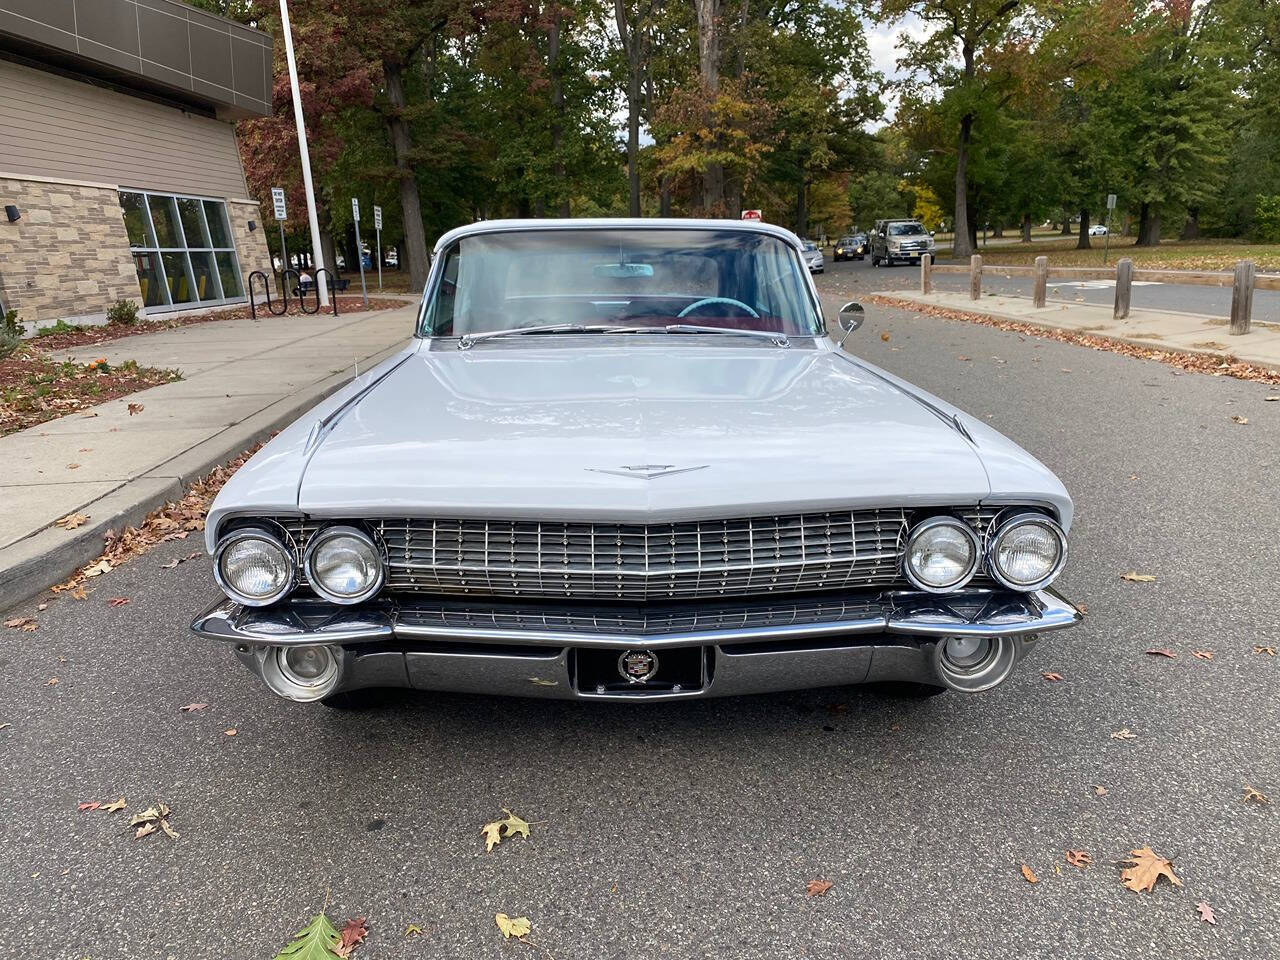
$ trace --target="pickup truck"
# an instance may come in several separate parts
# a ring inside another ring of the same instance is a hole
[[[898,262],[918,263],[923,252],[936,256],[936,246],[931,233],[917,220],[881,220],[876,222],[871,241],[871,258],[873,266],[878,267],[883,263],[891,266]]]

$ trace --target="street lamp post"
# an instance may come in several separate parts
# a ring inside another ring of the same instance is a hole
[[[325,269],[325,264],[318,221],[305,124],[298,80],[296,62],[292,39],[287,0],[280,0],[281,19],[299,144],[300,156],[309,219],[318,294],[321,306],[327,306],[329,302],[326,273],[319,272]]]

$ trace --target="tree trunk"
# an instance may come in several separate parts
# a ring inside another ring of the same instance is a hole
[[[560,50],[563,28],[563,7],[557,5],[553,16],[548,43],[548,63],[552,79],[551,92],[552,113],[550,130],[553,159],[553,170],[558,188],[563,194],[557,206],[559,216],[566,218],[570,216],[568,189],[566,179],[566,167],[562,151],[565,108]]]
[[[408,126],[402,118],[406,103],[402,80],[402,65],[384,60],[383,65],[386,93],[392,110],[386,118],[395,155],[405,237],[404,249],[399,254],[408,262],[411,289],[420,290],[425,287],[429,266],[419,190],[411,159],[412,147]]]
[[[953,257],[960,260],[967,260],[976,250],[976,244],[969,216],[967,192],[967,175],[968,153],[973,119],[970,114],[961,118],[955,179],[955,225],[953,247]]]
[[[1028,212],[1023,214],[1021,224],[1021,242],[1029,244],[1032,243],[1032,221],[1031,214]]]
[[[1072,231],[1071,228],[1071,219],[1069,213],[1064,209],[1062,212],[1063,216],[1062,219],[1061,236],[1070,236]]]
[[[1199,238],[1200,234],[1198,218],[1199,218],[1199,207],[1193,207],[1188,210],[1186,221],[1181,234],[1181,240],[1194,240]]]
[[[659,179],[659,215],[662,217],[670,217],[672,214],[672,199],[670,179],[668,175],[662,175]]]
[[[1089,211],[1086,209],[1081,209],[1080,214],[1079,239],[1078,238],[1077,249],[1090,249],[1091,247],[1089,232]]]
[[[1161,220],[1159,210],[1153,207],[1150,203],[1144,202],[1141,206],[1140,221],[1136,246],[1155,246],[1160,244]]]
[[[993,227],[992,236],[996,238],[1002,238],[1004,234],[1004,225],[1002,219],[997,219]]]
[[[697,17],[699,66],[703,94],[709,106],[719,93],[719,79],[720,44],[719,25],[720,0],[693,0]],[[702,182],[703,193],[702,204],[705,213],[712,215],[722,214],[724,206],[724,170],[721,164],[709,163],[703,173]]]
[[[641,214],[640,177],[638,165],[639,133],[642,90],[642,36],[647,36],[646,26],[637,19],[634,31],[627,20],[625,0],[615,0],[615,19],[628,68],[627,87],[627,162],[629,197],[629,216],[638,218]]]
[[[797,190],[796,217],[796,234],[802,238],[807,238],[808,227],[807,182],[802,179]]]

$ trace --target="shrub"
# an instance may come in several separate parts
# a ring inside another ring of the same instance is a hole
[[[1255,215],[1255,237],[1259,242],[1270,243],[1280,243],[1280,195],[1259,195],[1256,200]]]
[[[108,310],[106,315],[108,324],[132,325],[137,322],[139,306],[133,301],[129,300],[118,300]]]
[[[20,344],[22,335],[24,331],[24,326],[18,319],[16,311],[10,310],[0,318],[0,359],[6,358],[12,354]]]

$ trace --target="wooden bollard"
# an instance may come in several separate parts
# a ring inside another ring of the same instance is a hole
[[[1048,272],[1048,256],[1036,256],[1035,261],[1035,268],[1033,294],[1034,307],[1043,308],[1046,304]]]
[[[931,271],[932,256],[925,252],[921,257],[920,263],[921,269],[921,295],[927,295],[932,292]]]
[[[1253,261],[1240,261],[1235,265],[1229,332],[1232,336],[1250,333],[1252,303],[1256,270]]]
[[[981,293],[982,261],[982,256],[979,254],[972,254],[970,261],[970,279],[969,298],[976,301],[980,299]]]
[[[1133,271],[1133,261],[1129,258],[1121,258],[1116,264],[1116,282],[1114,300],[1113,318],[1118,320],[1127,319],[1130,311]]]

